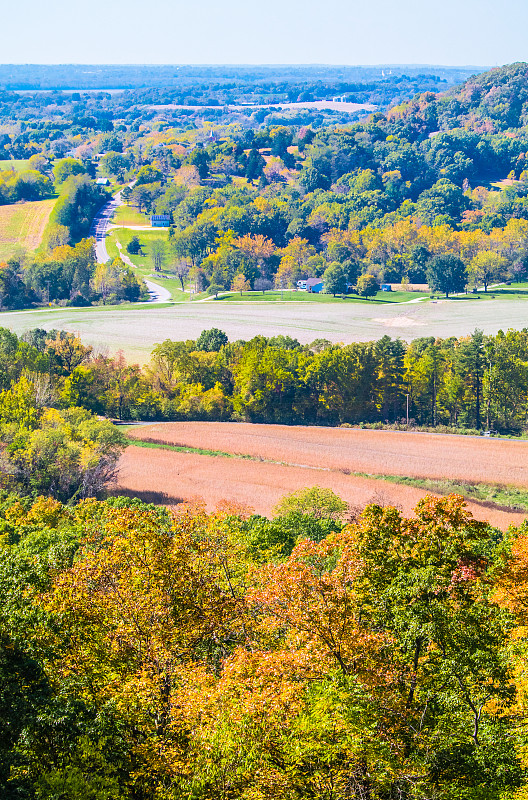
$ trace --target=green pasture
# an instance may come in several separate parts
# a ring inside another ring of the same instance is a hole
[[[335,296],[327,294],[285,290],[286,291],[270,291],[262,292],[252,291],[244,292],[241,296],[240,292],[225,294],[221,294],[218,298],[214,298],[214,302],[273,302],[332,303],[345,304],[356,303],[368,303],[372,305],[380,304],[408,302],[413,299],[422,298],[429,299],[429,293],[409,292],[379,292],[372,298],[367,300],[356,295]]]
[[[184,301],[189,300],[189,293],[181,290],[181,284],[178,278],[168,277],[167,271],[170,275],[170,262],[165,263],[169,270],[165,269],[160,275],[154,275],[149,253],[149,245],[154,239],[168,241],[168,229],[157,229],[150,231],[135,231],[123,228],[121,229],[112,229],[106,239],[107,250],[111,259],[116,258],[119,254],[118,241],[121,245],[123,254],[129,257],[135,267],[136,274],[143,279],[148,278],[157,284],[169,290],[175,300]],[[143,254],[129,254],[125,246],[130,242],[134,235],[138,236],[142,246]]]
[[[20,172],[29,169],[29,161],[25,159],[0,159],[0,171],[8,170],[13,169],[17,172]]]
[[[112,224],[119,225],[150,225],[150,217],[147,215],[140,212],[134,207],[126,205],[123,205],[118,207],[112,219]],[[123,187],[119,186],[118,189]]]

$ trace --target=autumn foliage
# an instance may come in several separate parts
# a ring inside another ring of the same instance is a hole
[[[171,511],[120,498],[102,502],[87,499],[71,509],[44,497],[35,502],[10,496],[2,500],[0,681],[3,714],[11,734],[0,743],[0,785],[6,797],[127,799],[204,798],[319,798],[348,799],[509,798],[523,785],[524,690],[516,624],[526,624],[526,535],[523,529],[513,534],[513,546],[488,526],[473,519],[458,496],[420,501],[413,518],[405,519],[397,509],[370,505],[355,522],[346,524],[330,517],[327,529],[312,508],[298,508],[270,522],[227,505],[208,515],[201,506],[179,506]],[[278,542],[284,529],[283,547],[272,543],[266,524]],[[296,543],[289,538],[293,523],[299,531]]]

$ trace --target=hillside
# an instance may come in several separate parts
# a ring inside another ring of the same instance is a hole
[[[21,249],[33,251],[40,245],[49,216],[55,203],[55,199],[51,199],[0,206],[0,259],[5,259],[17,254]]]
[[[422,125],[422,129],[430,133],[439,130],[445,131],[454,128],[466,128],[481,133],[495,133],[511,129],[522,128],[528,124],[528,62],[518,62],[489,70],[481,74],[472,76],[459,86],[450,89],[440,94],[426,93],[417,96],[411,101],[391,109],[388,117]]]

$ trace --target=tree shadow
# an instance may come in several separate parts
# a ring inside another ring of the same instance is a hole
[[[132,490],[127,488],[117,487],[108,492],[110,495],[116,497],[121,496],[138,499],[145,503],[150,504],[172,506],[185,502],[184,498],[170,495],[165,492],[152,490]]]

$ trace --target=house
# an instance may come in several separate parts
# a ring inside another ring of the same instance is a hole
[[[169,227],[171,222],[170,215],[164,214],[157,215],[150,215],[150,222],[152,227]]]
[[[96,184],[99,185],[104,186],[108,186],[110,182],[108,178],[106,177],[101,177],[96,179]]]
[[[306,291],[313,293],[321,293],[324,288],[324,284],[322,278],[310,278],[306,280]]]

